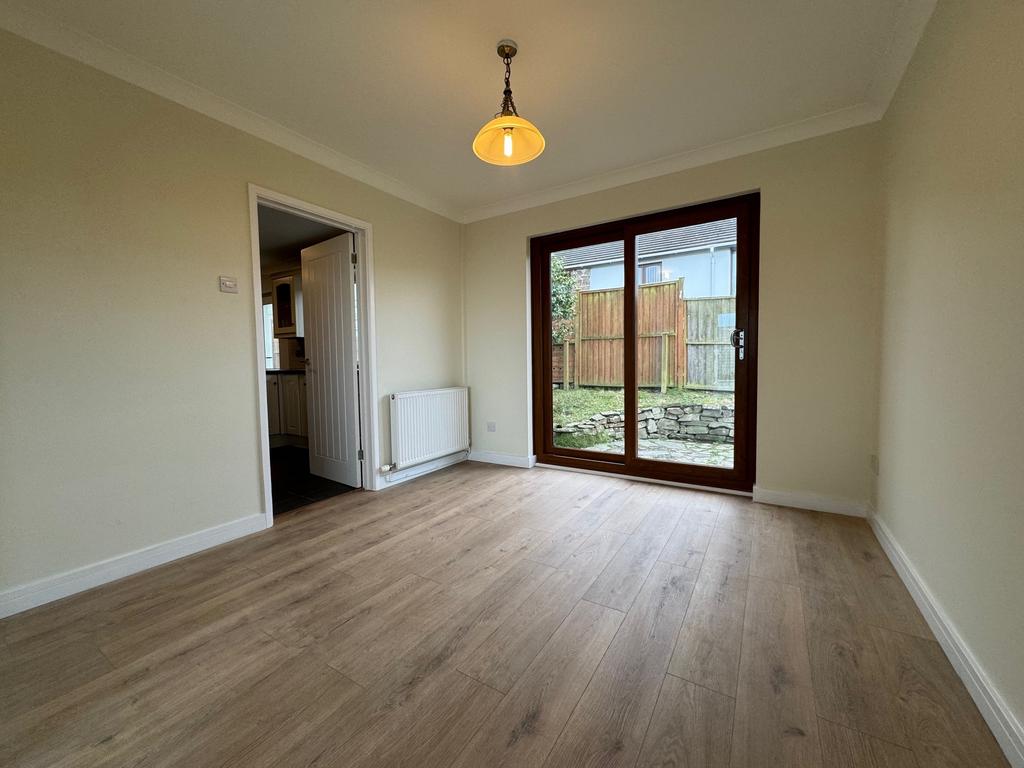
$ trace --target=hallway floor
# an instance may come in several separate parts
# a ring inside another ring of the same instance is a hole
[[[349,486],[311,474],[309,470],[309,455],[307,449],[289,446],[271,448],[271,472],[273,505],[275,516],[299,509],[317,501],[321,501],[355,489]]]

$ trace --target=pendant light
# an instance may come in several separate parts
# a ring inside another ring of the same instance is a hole
[[[510,65],[519,48],[513,40],[505,39],[498,43],[496,51],[505,64],[505,87],[499,112],[481,128],[473,142],[473,150],[477,157],[490,164],[506,166],[523,164],[537,158],[545,149],[545,139],[534,124],[519,116],[513,99],[510,83]]]

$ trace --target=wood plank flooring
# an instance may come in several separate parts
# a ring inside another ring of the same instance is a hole
[[[466,463],[378,494],[352,492],[284,517],[273,529],[0,622],[0,766],[232,766],[243,767],[514,766],[835,766],[858,768],[1007,765],[992,736],[864,520],[755,504],[741,498],[546,469],[522,470]]]

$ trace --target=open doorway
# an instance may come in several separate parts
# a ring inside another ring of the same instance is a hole
[[[255,200],[255,241],[258,245],[258,265],[254,262],[254,287],[258,284],[259,306],[256,340],[266,387],[261,419],[265,500],[268,517],[290,513],[363,486],[360,410],[359,351],[357,312],[357,234],[338,223],[270,200]]]

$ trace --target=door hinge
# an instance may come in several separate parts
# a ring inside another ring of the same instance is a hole
[[[364,453],[363,449],[359,449],[357,453],[357,457],[359,461],[364,459]]]
[[[351,262],[353,265],[357,264],[357,256],[356,252],[352,252],[351,257]]]

